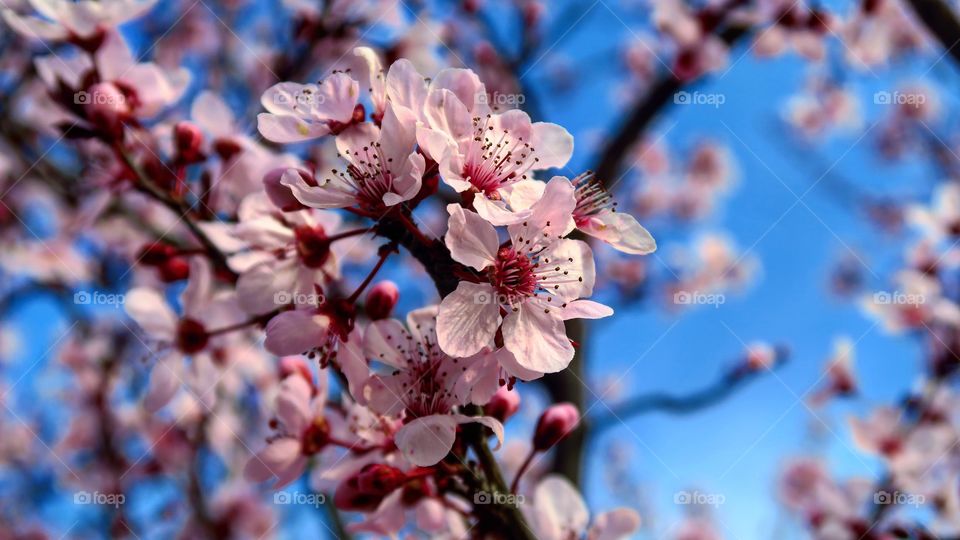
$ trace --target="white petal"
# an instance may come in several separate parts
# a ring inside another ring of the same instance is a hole
[[[158,361],[151,371],[149,385],[143,403],[146,410],[152,413],[157,411],[166,405],[173,397],[181,387],[181,379],[176,370],[177,366],[176,362],[182,360],[178,355],[172,355]]]
[[[565,128],[555,124],[543,122],[538,122],[533,125],[533,146],[536,150],[536,154],[539,158],[538,168],[542,169],[557,168],[565,166],[572,155],[574,147],[574,138]]]

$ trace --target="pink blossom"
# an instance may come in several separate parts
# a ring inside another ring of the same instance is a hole
[[[373,411],[386,416],[405,416],[405,424],[395,435],[395,443],[406,459],[418,466],[433,466],[448,454],[455,440],[458,424],[477,422],[489,427],[502,443],[503,427],[495,418],[468,416],[454,412],[456,407],[470,403],[483,404],[489,401],[499,385],[499,367],[483,361],[486,354],[468,358],[453,358],[440,349],[437,343],[436,325],[437,310],[435,306],[413,311],[408,316],[406,329],[398,320],[390,319],[372,322],[364,334],[364,355],[396,369],[389,375],[374,374],[363,384],[362,399]]]
[[[155,4],[156,0],[83,0],[75,2],[70,0],[31,0],[30,4],[37,10],[42,17],[20,15],[9,9],[3,10],[3,17],[14,30],[26,37],[46,40],[89,39],[94,38],[97,33],[114,28],[123,23],[141,16]]]
[[[563,321],[572,318],[595,318],[608,316],[613,310],[594,302],[578,299],[592,294],[595,273],[592,251],[586,243],[563,238],[574,228],[573,211],[576,205],[573,187],[568,180],[558,177],[549,182],[541,199],[531,207],[529,218],[508,228],[510,243],[501,247],[495,228],[478,215],[453,204],[447,208],[451,216],[446,242],[454,259],[485,274],[481,282],[461,281],[455,291],[442,300],[438,320],[438,337],[441,348],[450,354],[462,357],[470,356],[491,345],[501,324],[504,344],[520,366],[533,372],[547,373],[562,370],[572,359],[575,351],[566,336]]]
[[[486,103],[486,90],[473,73],[465,70],[445,70],[431,83],[424,109],[427,124],[417,129],[417,139],[423,151],[437,163],[443,181],[459,192],[473,193],[472,205],[483,218],[496,226],[521,222],[528,213],[511,211],[507,206],[511,196],[508,188],[532,182],[534,172],[566,165],[573,151],[573,137],[559,125],[542,122],[532,122],[527,114],[518,109],[492,115]]]

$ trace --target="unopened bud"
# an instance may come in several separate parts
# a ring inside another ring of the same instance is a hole
[[[188,261],[182,257],[171,257],[159,266],[160,279],[166,283],[170,283],[183,280],[188,278],[190,273],[190,266]]]
[[[158,266],[163,264],[171,257],[175,255],[176,249],[171,245],[161,242],[153,242],[142,247],[136,259],[142,264],[148,266]]]
[[[88,120],[101,131],[114,137],[122,136],[122,128],[123,122],[130,113],[130,109],[126,96],[117,85],[109,82],[100,82],[92,86],[83,95],[78,94],[77,100],[82,103]]]
[[[550,406],[541,416],[538,422],[533,440],[534,448],[539,451],[547,450],[559,442],[577,427],[580,419],[580,415],[576,406],[571,403],[561,403]]]
[[[202,156],[200,150],[203,140],[203,134],[199,127],[189,122],[178,122],[174,128],[174,139],[179,159],[184,162],[189,163],[194,163],[201,160]]]
[[[520,395],[515,389],[511,389],[507,386],[501,386],[488,403],[484,407],[485,414],[498,420],[503,423],[520,409]]]
[[[360,470],[357,476],[358,480],[358,486],[361,492],[371,495],[377,495],[384,496],[390,493],[405,482],[406,476],[404,472],[394,467],[383,464],[373,463],[367,465]]]
[[[397,286],[394,282],[387,280],[379,282],[370,289],[366,296],[365,309],[368,316],[371,320],[379,320],[389,318],[399,299],[399,290]]]

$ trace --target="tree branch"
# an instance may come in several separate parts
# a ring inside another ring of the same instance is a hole
[[[584,427],[593,435],[615,425],[625,418],[653,412],[661,412],[684,415],[694,413],[721,402],[749,382],[766,373],[768,370],[751,368],[741,361],[711,385],[687,395],[680,396],[659,392],[635,397],[609,408],[607,413],[595,417]],[[777,346],[775,362],[769,371],[779,368],[786,362],[788,356],[785,348]]]
[[[960,41],[960,21],[949,5],[942,0],[908,0],[908,3],[927,28],[937,39],[956,62],[960,64],[960,50],[955,47]]]

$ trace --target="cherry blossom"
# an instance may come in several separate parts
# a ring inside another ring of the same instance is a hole
[[[573,212],[576,204],[573,185],[564,178],[555,178],[547,184],[541,199],[530,208],[530,215],[525,221],[508,227],[510,243],[501,247],[495,228],[479,216],[456,205],[449,206],[450,222],[446,243],[454,260],[486,274],[481,282],[461,281],[455,291],[444,298],[440,305],[437,327],[439,346],[449,354],[466,358],[493,344],[497,331],[501,329],[505,348],[515,356],[519,366],[537,372],[548,373],[562,370],[573,358],[574,350],[565,333],[563,321],[572,318],[598,318],[610,315],[613,311],[598,303],[579,299],[592,294],[595,272],[592,251],[585,242],[563,238],[574,229]]]
[[[489,401],[499,385],[499,367],[484,361],[489,352],[468,358],[453,358],[442,351],[437,342],[437,310],[435,306],[412,311],[407,318],[407,329],[398,321],[391,319],[373,322],[364,334],[363,347],[364,355],[394,368],[394,372],[388,375],[373,374],[363,385],[362,394],[364,402],[373,410],[387,416],[405,415],[405,424],[395,435],[396,445],[411,463],[420,466],[434,465],[448,454],[454,442],[458,425],[475,422],[489,427],[501,442],[503,438],[503,426],[492,417],[477,417],[454,413],[457,406],[473,403],[481,405]]]

